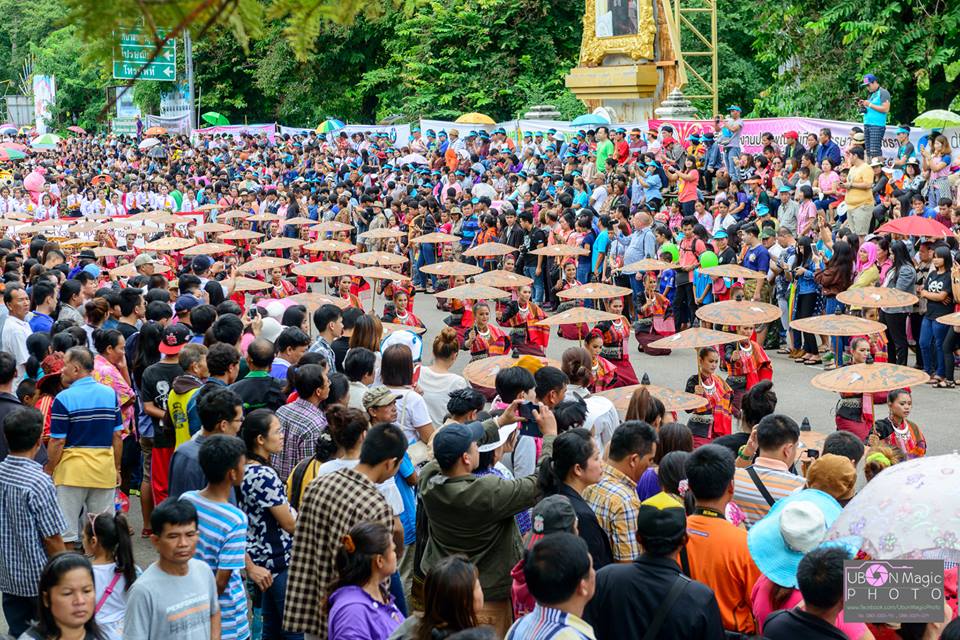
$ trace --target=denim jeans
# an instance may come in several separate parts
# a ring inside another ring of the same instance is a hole
[[[543,279],[543,275],[537,276],[536,273],[536,266],[525,266],[523,269],[524,275],[533,279],[532,292],[532,298],[535,303],[540,304],[543,302],[544,292]]]
[[[742,150],[738,147],[727,147],[724,152],[724,157],[727,170],[731,180],[734,181],[738,180],[739,173],[738,168],[738,160]]]
[[[2,596],[2,610],[8,627],[8,631],[13,638],[17,638],[29,628],[31,621],[36,619],[37,596],[26,597],[3,593]]]
[[[582,265],[578,263],[576,269],[576,280],[582,284],[588,284],[590,280],[590,264]]]
[[[923,357],[923,361],[926,372],[931,376],[935,374],[941,377],[945,375],[943,343],[949,328],[948,326],[938,322],[934,319],[925,316],[922,321],[919,342]]]
[[[286,632],[282,630],[283,615],[288,574],[288,570],[286,569],[274,577],[271,587],[262,593],[261,607],[263,624],[263,638],[290,640],[303,640],[303,633]]]
[[[639,319],[639,311],[641,307],[641,300],[643,296],[644,289],[644,285],[642,280],[643,272],[638,272],[628,276],[634,304],[635,315],[634,320]]]
[[[414,278],[414,284],[420,286],[425,286],[425,278],[420,272],[420,268],[426,265],[434,264],[436,262],[435,251],[435,245],[427,243],[420,244],[420,252],[416,264],[416,274]],[[432,287],[435,283],[436,276],[430,275],[430,281]]]
[[[846,343],[846,339],[842,337],[831,337],[830,341],[832,353],[836,359],[835,361],[838,365],[842,363],[843,348]],[[824,297],[824,313],[827,315],[834,314],[845,309],[845,305],[837,301],[835,297],[831,296]]]

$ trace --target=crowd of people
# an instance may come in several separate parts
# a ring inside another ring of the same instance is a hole
[[[777,409],[773,361],[830,368],[885,361],[924,369],[937,389],[954,387],[955,330],[940,320],[960,301],[955,181],[947,137],[931,134],[917,151],[902,132],[896,160],[889,166],[874,152],[872,128],[840,150],[828,129],[778,145],[770,135],[758,155],[740,154],[741,111],[735,105],[714,131],[679,141],[670,125],[646,132],[604,126],[566,136],[555,131],[509,139],[503,131],[419,131],[403,142],[382,135],[165,137],[152,146],[124,137],[77,136],[15,165],[0,193],[3,299],[0,314],[0,589],[9,634],[27,639],[317,638],[334,640],[708,638],[956,638],[956,566],[948,563],[944,620],[889,626],[844,621],[843,560],[867,556],[855,543],[827,543],[827,533],[858,490],[858,469],[870,483],[888,467],[927,455],[924,431],[910,420],[911,389],[840,396],[835,430],[814,453],[801,444],[801,424]],[[634,363],[663,353],[654,340],[701,324],[696,310],[723,300],[766,301],[781,308],[780,321],[733,327],[740,341],[701,348],[685,391],[707,401],[684,415],[669,409],[639,381]],[[887,330],[843,340],[794,331],[790,321],[834,313],[876,315]],[[917,294],[917,305],[876,310],[849,310],[836,296],[866,286]],[[541,324],[553,312],[602,310],[611,319],[557,326],[567,345],[558,363],[544,359],[555,330]],[[885,222],[911,216],[938,219],[947,231],[925,237],[877,231]],[[486,385],[462,376],[456,362],[515,355]],[[508,292],[501,298],[443,294],[483,274]],[[605,299],[558,296],[590,284],[624,287]],[[150,540],[159,558],[148,566],[133,554],[137,535]],[[723,265],[744,267],[758,277],[714,277],[704,270]],[[624,416],[603,392],[624,387],[633,391]],[[440,308],[444,325],[429,328],[413,309]],[[138,500],[143,527],[136,531],[125,513]]]

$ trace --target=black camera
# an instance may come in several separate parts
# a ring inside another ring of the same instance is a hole
[[[867,109],[866,107],[862,105],[861,100],[860,98],[855,98],[854,100],[857,111],[860,115],[866,113]]]

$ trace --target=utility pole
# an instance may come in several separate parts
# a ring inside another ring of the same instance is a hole
[[[194,76],[192,50],[192,44],[189,29],[184,29],[184,44],[185,70],[188,84],[189,102],[189,126],[192,132],[197,126],[194,85]]]

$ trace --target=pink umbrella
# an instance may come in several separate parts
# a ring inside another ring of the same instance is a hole
[[[87,133],[86,130],[81,127],[77,126],[69,126],[71,127],[67,127],[67,130],[78,134],[82,134],[84,135]]]
[[[11,149],[19,151],[26,153],[29,152],[29,148],[23,144],[11,142],[0,142],[0,148]]]

